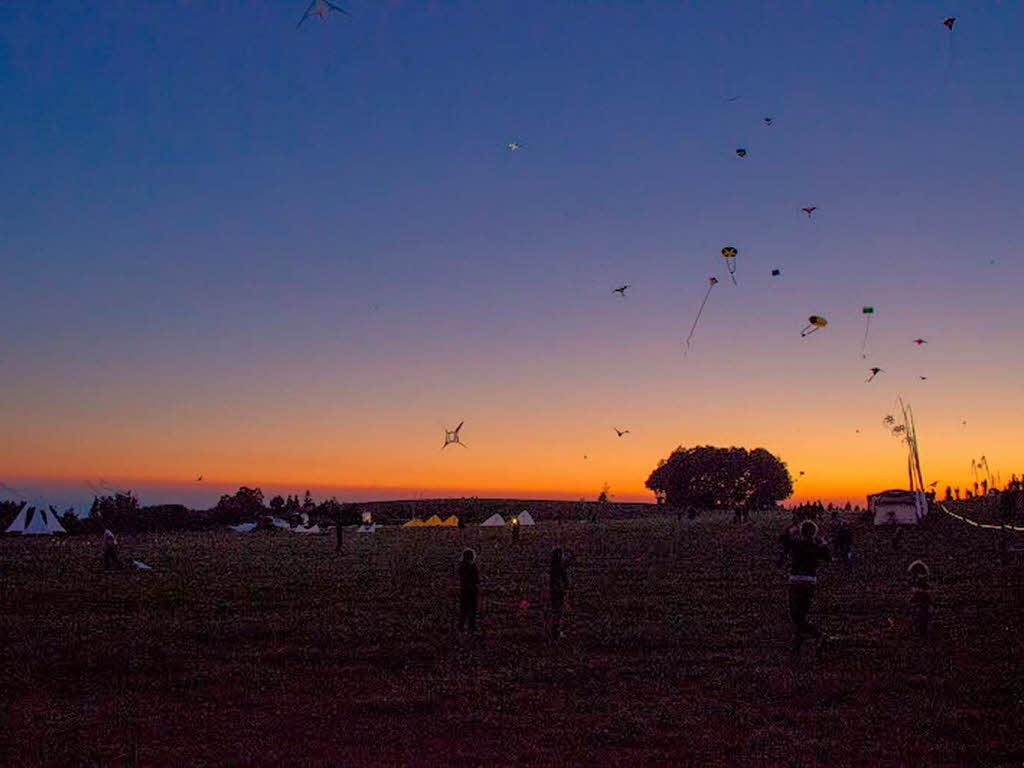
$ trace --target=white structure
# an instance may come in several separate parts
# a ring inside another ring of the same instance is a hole
[[[914,525],[919,523],[927,513],[927,502],[922,491],[893,490],[890,490],[868,496],[868,506],[873,515],[875,525],[897,524],[902,525]]]
[[[525,526],[531,526],[536,525],[536,523],[530,512],[523,510],[517,517],[519,524]]]
[[[322,529],[317,525],[312,525],[314,526],[302,527],[298,526],[292,529],[291,528],[292,532],[300,534],[312,534],[317,535],[322,533]]]
[[[229,527],[233,530],[240,533],[244,533],[249,532],[253,530],[257,527],[257,523],[244,523],[236,525],[230,525]]]
[[[501,515],[496,512],[481,524],[482,527],[505,527],[505,522]]]
[[[67,533],[52,511],[32,508],[23,508],[11,525],[7,528],[6,532],[24,535],[49,535]]]
[[[365,523],[359,526],[357,530],[358,533],[374,533],[377,527],[377,525],[371,522]]]

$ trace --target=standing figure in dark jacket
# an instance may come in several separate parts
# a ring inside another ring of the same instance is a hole
[[[931,596],[930,571],[927,565],[921,560],[916,560],[907,568],[911,581],[910,610],[910,619],[915,632],[923,640],[927,639],[928,631],[931,615]]]
[[[571,556],[565,556],[561,547],[556,547],[553,551],[549,570],[550,584],[551,616],[551,635],[554,640],[563,636],[561,629],[561,623],[564,607],[565,598],[569,585],[567,571],[568,567],[571,563]]]
[[[459,630],[463,631],[468,626],[469,632],[475,632],[479,597],[479,573],[475,558],[475,552],[468,548],[463,551],[463,556],[458,568],[460,587],[460,607]]]
[[[818,526],[812,521],[806,520],[799,526],[799,531],[795,536],[791,527],[779,538],[783,548],[783,559],[787,556],[791,559],[791,568],[789,582],[789,612],[795,628],[796,634],[793,652],[799,653],[805,636],[819,638],[819,652],[824,642],[826,636],[816,627],[810,624],[807,620],[817,585],[817,569],[820,563],[829,559],[830,555],[829,549],[818,536]]]

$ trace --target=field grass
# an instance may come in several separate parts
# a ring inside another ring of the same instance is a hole
[[[838,637],[819,659],[809,649],[798,663],[790,657],[784,573],[775,567],[775,541],[784,519],[763,517],[743,526],[719,519],[678,522],[669,518],[528,527],[516,545],[507,530],[383,529],[372,535],[348,535],[343,553],[334,552],[334,539],[279,534],[188,533],[121,537],[122,558],[145,560],[154,571],[101,572],[97,538],[0,540],[0,691],[0,764],[7,766],[150,765],[536,765],[967,766],[1024,764],[1024,705],[1021,564],[996,557],[996,536],[937,515],[921,528],[907,531],[897,553],[887,531],[856,527],[857,561],[826,568],[812,616]],[[546,641],[546,559],[557,542],[576,554],[563,641]],[[482,633],[472,638],[456,632],[456,562],[464,544],[478,550],[483,589]],[[905,565],[926,555],[936,576],[934,633],[926,644],[910,638]]]

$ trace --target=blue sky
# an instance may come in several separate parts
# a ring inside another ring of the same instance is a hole
[[[0,401],[14,446],[0,456],[14,478],[154,475],[133,456],[158,441],[174,443],[181,466],[221,467],[225,485],[250,479],[235,460],[242,447],[262,442],[253,482],[286,464],[297,485],[306,456],[275,453],[274,440],[323,425],[340,445],[380,428],[379,460],[343,454],[338,486],[382,481],[414,488],[435,470],[415,457],[436,437],[438,420],[476,419],[479,451],[493,444],[516,456],[517,488],[552,460],[531,446],[571,433],[587,451],[586,420],[636,422],[651,440],[585,478],[566,469],[566,493],[610,479],[629,495],[672,446],[706,441],[783,443],[787,425],[813,414],[830,441],[849,432],[841,414],[857,408],[874,418],[924,370],[903,339],[929,336],[929,392],[917,394],[943,456],[1006,445],[1007,463],[1024,461],[1005,418],[1019,395],[1020,261],[1023,6],[1015,3],[478,3],[348,2],[351,16],[309,20],[296,31],[304,3],[31,3],[0,3],[0,135],[4,183],[0,187],[0,297],[7,308]],[[688,359],[677,354],[710,274],[724,275],[718,250],[737,245],[739,287],[717,286]],[[480,489],[498,472],[466,461],[457,473],[441,472],[446,487]],[[970,449],[942,421],[955,410],[990,426]],[[811,312],[830,317],[829,346],[804,346],[796,333]],[[862,304],[876,305],[871,362],[859,358]],[[868,400],[861,385],[869,363],[889,374]],[[782,412],[759,426],[716,431],[714,423],[755,424],[764,408]],[[90,444],[105,468],[83,459],[87,447],[54,447],[67,439]],[[609,288],[631,282],[629,300],[615,303]],[[813,446],[794,448],[801,466],[815,462]],[[949,14],[958,18],[952,37],[940,22]],[[798,209],[818,205],[811,222]]]

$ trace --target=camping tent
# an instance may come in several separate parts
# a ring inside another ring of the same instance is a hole
[[[19,533],[23,535],[48,535],[66,533],[66,531],[52,511],[32,508],[22,510],[6,531],[10,533]]]
[[[501,527],[505,526],[505,522],[501,515],[497,513],[495,513],[484,521],[481,525],[483,527]]]
[[[449,527],[457,527],[459,522],[458,517],[453,515],[451,515],[442,522],[442,526]]]
[[[249,532],[253,530],[257,527],[257,523],[244,523],[236,525],[230,525],[229,527],[233,530],[237,532],[242,533]]]
[[[927,513],[927,503],[923,493],[903,490],[890,490],[868,496],[868,506],[873,515],[875,525],[896,524],[918,524]]]
[[[298,526],[292,529],[291,528],[292,532],[302,534],[312,534],[317,535],[325,532],[317,525],[306,527],[302,527]]]
[[[536,524],[534,519],[529,511],[523,510],[517,517],[519,524],[525,526],[532,526]]]
[[[435,514],[428,518],[423,524],[425,526],[442,526],[443,523],[440,517]]]
[[[403,524],[402,528],[407,527],[420,527],[424,526],[424,522],[416,518],[414,518]]]
[[[365,523],[361,525],[357,528],[357,533],[374,533],[377,527],[377,525],[371,522],[369,523]]]

